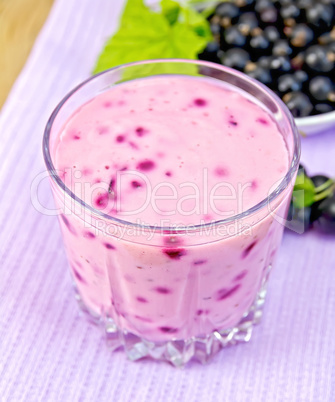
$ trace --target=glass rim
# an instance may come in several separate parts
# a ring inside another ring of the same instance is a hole
[[[50,115],[45,128],[43,138],[43,157],[49,174],[55,184],[76,202],[95,215],[117,225],[130,226],[138,229],[155,231],[172,232],[177,235],[185,232],[189,233],[191,227],[191,231],[196,231],[205,228],[214,227],[231,223],[242,219],[255,213],[276,199],[287,187],[298,167],[301,149],[300,144],[300,136],[293,117],[284,103],[276,94],[263,84],[241,72],[231,68],[211,62],[199,60],[181,59],[150,59],[120,65],[103,71],[85,80],[68,92],[58,104]],[[101,211],[86,203],[70,190],[65,184],[57,173],[51,157],[49,145],[50,136],[53,124],[60,111],[66,102],[76,93],[87,84],[103,75],[113,71],[123,70],[124,68],[148,64],[157,64],[160,63],[168,63],[191,64],[198,65],[225,72],[240,78],[242,80],[250,83],[259,89],[268,97],[272,98],[276,105],[283,113],[288,120],[293,136],[293,155],[289,162],[289,168],[285,175],[273,191],[258,203],[244,211],[227,218],[194,225],[188,225],[175,227],[171,226],[148,225],[132,222],[108,215]]]

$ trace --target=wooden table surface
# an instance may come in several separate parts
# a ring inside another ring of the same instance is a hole
[[[0,109],[3,104],[17,76],[23,67],[38,34],[49,13],[53,0],[0,0],[0,99]]]

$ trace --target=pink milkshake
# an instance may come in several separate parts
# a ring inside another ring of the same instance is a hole
[[[122,82],[85,97],[70,110],[64,102],[62,117],[52,122],[50,145],[51,160],[58,174],[58,183],[52,182],[56,203],[62,211],[60,221],[70,266],[77,291],[82,303],[89,312],[103,322],[115,348],[123,344],[131,360],[146,356],[170,360],[175,365],[182,365],[194,355],[204,361],[221,346],[250,339],[253,324],[257,322],[264,299],[266,281],[282,237],[283,223],[292,190],[291,185],[298,162],[298,147],[296,133],[290,116],[281,110],[282,104],[264,89],[258,89],[264,95],[256,97],[237,87],[236,80],[247,81],[249,86],[258,86],[249,79],[233,71],[203,63],[210,70],[220,70],[235,77],[234,85],[205,73],[201,76],[175,75],[159,75]]]

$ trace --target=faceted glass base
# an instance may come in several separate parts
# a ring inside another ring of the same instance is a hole
[[[93,313],[85,306],[78,292],[76,292],[76,298],[81,309],[90,320],[104,328],[108,344],[112,350],[123,348],[128,358],[133,361],[143,358],[150,358],[167,361],[177,367],[183,367],[186,363],[192,359],[205,363],[222,348],[228,346],[243,342],[248,342],[251,338],[254,325],[259,323],[261,318],[266,295],[267,275],[254,302],[250,308],[243,316],[240,322],[235,327],[220,331],[216,331],[204,337],[192,337],[188,339],[156,343],[144,339],[125,330],[119,329],[111,318],[104,318]]]

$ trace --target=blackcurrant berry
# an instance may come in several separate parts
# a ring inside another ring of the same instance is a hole
[[[265,23],[274,23],[277,21],[278,15],[277,9],[273,6],[266,8],[260,13],[260,20]]]
[[[311,223],[312,223],[318,219],[321,215],[321,213],[319,207],[322,200],[321,201],[315,202],[312,204],[311,213],[311,219],[310,217]],[[311,179],[315,187],[317,188],[321,186],[326,183],[329,179],[330,178],[324,175],[315,175],[311,177]]]
[[[246,43],[246,36],[241,33],[237,26],[227,28],[224,32],[224,41],[226,45],[230,46],[234,46],[243,47]]]
[[[214,36],[216,35],[220,35],[221,29],[221,28],[220,24],[216,23],[212,23],[211,25],[210,23],[210,28],[211,32]]]
[[[335,196],[331,196],[322,200],[318,206],[317,211],[318,217],[314,223],[314,227],[318,230],[324,233],[333,234],[335,233]]]
[[[292,52],[292,50],[288,42],[284,39],[280,39],[275,42],[272,51],[273,55],[278,56],[289,56]]]
[[[262,32],[257,35],[255,35],[251,38],[250,43],[250,47],[254,50],[260,50],[263,52],[269,48],[270,44],[269,40],[266,37],[263,33],[264,32]]]
[[[221,59],[222,63],[223,64],[229,67],[235,68],[242,71],[246,65],[250,60],[250,58],[249,54],[246,50],[239,48],[232,48],[225,52]]]
[[[255,6],[255,11],[258,13],[260,13],[266,9],[273,6],[273,4],[271,0],[257,0]]]
[[[314,37],[314,34],[312,30],[305,24],[297,24],[297,25],[293,27],[291,32],[290,35],[290,42],[292,46],[297,47],[299,48],[304,47],[312,41]]]
[[[255,63],[248,63],[245,68],[244,71],[245,72],[251,77],[263,83],[264,84],[269,84],[272,82],[272,78],[269,70],[262,67]]]
[[[317,77],[312,78],[309,84],[309,90],[311,94],[316,100],[321,101],[325,101],[329,98],[331,93],[334,89],[334,85],[330,78],[328,77],[321,76],[317,76]]]
[[[270,70],[270,66],[272,58],[271,56],[263,56],[259,58],[257,62],[258,65],[263,68],[266,69]]]
[[[334,14],[334,10],[332,6],[324,4],[317,2],[312,7],[308,8],[306,14],[307,22],[313,25],[317,28],[323,30],[330,27],[331,25]]]
[[[283,100],[295,118],[296,117],[305,117],[309,115],[313,108],[313,106],[309,98],[306,94],[303,93],[298,91],[299,92],[291,92],[284,95]]]
[[[280,40],[280,34],[277,28],[273,26],[267,26],[264,30],[264,34],[269,41],[272,42],[276,42],[279,38]]]
[[[331,71],[334,67],[334,58],[330,55],[328,50],[325,46],[315,45],[308,48],[306,52],[305,61],[308,67],[313,70],[317,72],[327,72]]]
[[[284,19],[288,19],[293,18],[291,19],[296,19],[299,17],[300,13],[300,9],[292,2],[290,4],[283,6],[280,10],[281,17]]]
[[[299,71],[295,71],[294,74],[295,78],[301,83],[303,83],[307,81],[308,79],[308,75],[305,71],[301,70],[297,70]]]
[[[232,2],[223,2],[218,5],[215,10],[215,14],[220,17],[223,18],[228,18],[232,20],[238,17],[240,13],[239,8]]]
[[[278,90],[282,93],[297,91],[301,90],[302,85],[300,81],[292,74],[284,74],[278,78]]]
[[[289,57],[285,56],[273,56],[271,59],[270,65],[270,69],[272,73],[274,76],[278,76],[291,70],[291,65]]]
[[[335,27],[333,27],[333,29],[329,32],[327,32],[323,34],[318,37],[318,42],[322,45],[330,45],[333,43],[335,43]]]
[[[250,32],[254,29],[258,27],[258,21],[257,17],[254,12],[248,12],[243,14],[242,14],[239,19],[237,25],[241,33],[245,35],[249,35]]]
[[[306,9],[312,7],[314,3],[314,0],[298,0],[297,3],[298,8],[301,9]]]

